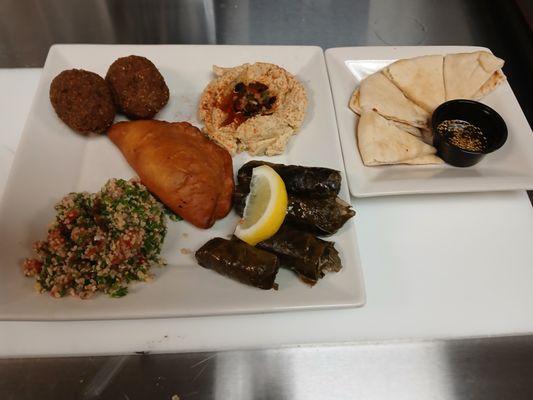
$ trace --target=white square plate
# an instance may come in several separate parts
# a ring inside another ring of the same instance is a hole
[[[290,271],[280,270],[277,279],[280,290],[265,291],[240,284],[197,265],[193,252],[210,239],[217,236],[226,237],[232,233],[238,219],[233,212],[209,230],[200,230],[185,222],[168,222],[168,231],[161,255],[169,262],[165,268],[154,268],[155,278],[152,282],[133,285],[126,297],[115,299],[102,294],[85,301],[74,298],[54,299],[46,294],[38,294],[33,287],[35,280],[23,277],[21,262],[31,254],[32,242],[44,238],[48,223],[54,219],[53,205],[67,193],[74,191],[96,191],[110,178],[129,178],[135,175],[119,151],[105,136],[84,137],[73,132],[58,119],[50,103],[48,93],[51,80],[63,69],[82,68],[105,76],[108,66],[118,57],[134,54],[145,56],[154,62],[164,76],[171,93],[170,101],[156,117],[162,120],[175,121],[186,120],[200,127],[196,117],[197,103],[202,90],[213,77],[211,65],[234,66],[247,62],[264,61],[278,64],[294,74],[306,86],[310,102],[302,130],[290,142],[285,155],[269,158],[273,162],[330,167],[342,171],[343,185],[340,196],[349,199],[323,51],[317,47],[207,46],[55,45],[50,50],[13,165],[0,210],[0,319],[24,320],[103,319],[163,317],[265,312],[285,310],[359,306],[365,303],[364,287],[353,218],[332,238],[340,253],[344,267],[339,273],[329,274],[313,288],[306,286]],[[234,158],[234,171],[251,158],[242,154]]]
[[[356,143],[355,131],[358,118],[348,107],[349,100],[354,90],[365,77],[379,70],[397,59],[433,54],[442,54],[488,50],[480,47],[454,46],[436,46],[434,47],[353,47],[327,49],[326,54],[326,61],[330,78],[347,177],[351,194],[357,197],[422,193],[468,192],[525,189],[533,189],[533,136],[528,123],[507,81],[480,101],[496,110],[503,118],[507,124],[509,136],[503,147],[494,153],[488,155],[477,165],[467,168],[458,168],[446,164],[417,166],[399,165],[365,167],[362,161]]]

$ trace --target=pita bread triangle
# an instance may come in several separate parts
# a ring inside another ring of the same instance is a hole
[[[358,115],[362,115],[363,109],[360,104],[360,89],[358,86],[353,93],[349,103],[349,108]],[[403,122],[392,120],[391,121],[401,129],[417,137],[423,137],[423,133],[421,129]],[[368,109],[375,111],[379,113],[376,109]]]
[[[398,87],[393,84],[386,76],[379,72],[369,76],[361,82],[359,90],[359,105],[362,110],[374,110],[384,117],[393,120],[416,127],[427,127],[430,116],[426,111],[419,107],[407,98]]]
[[[491,75],[491,76],[481,87],[474,95],[473,98],[475,100],[479,100],[492,91],[503,82],[506,80],[506,77],[502,71],[503,70],[498,70]]]
[[[409,99],[431,114],[435,108],[445,101],[445,91],[443,75],[443,55],[429,55],[414,58],[398,60],[384,69],[383,72],[405,95]]]
[[[403,164],[416,165],[437,164],[442,164],[443,160],[436,155],[434,154],[430,154],[428,155],[420,156],[415,158],[404,161]]]
[[[441,160],[437,157],[426,157],[436,154],[436,149],[432,146],[426,144],[409,133],[404,131],[399,128],[391,121],[389,121],[374,111],[364,111],[360,117],[357,129],[357,139],[359,151],[364,164],[368,166],[375,165],[407,163],[416,164],[433,162],[437,163]]]
[[[360,98],[360,94],[359,87],[357,87],[353,93],[350,99],[349,104],[349,108],[355,113],[359,115],[362,113],[362,109],[359,102]]]
[[[422,130],[421,128],[418,128],[408,124],[401,122],[393,120],[388,120],[391,122],[400,129],[407,132],[416,137],[421,138],[423,137]]]
[[[478,52],[449,54],[445,56],[444,63],[444,79],[446,95],[446,100],[459,99],[469,99],[481,97],[495,88],[502,80],[503,73],[498,73],[504,64],[503,60],[485,51],[476,51]],[[489,85],[485,86],[486,82]]]

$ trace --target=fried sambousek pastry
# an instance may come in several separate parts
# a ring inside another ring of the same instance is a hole
[[[231,156],[227,151],[204,136],[199,129],[186,122],[169,122],[149,120],[122,122],[113,125],[107,135],[122,152],[128,162],[139,176],[143,184],[170,209],[187,221],[200,228],[210,228],[215,221],[227,215],[231,208],[232,196],[234,188],[232,162]]]

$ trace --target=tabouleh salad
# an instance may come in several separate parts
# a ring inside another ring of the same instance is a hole
[[[69,295],[85,299],[100,291],[114,297],[121,297],[127,294],[130,281],[146,281],[151,278],[150,269],[152,265],[163,265],[164,261],[159,256],[166,231],[165,211],[161,203],[156,200],[141,183],[135,180],[110,179],[98,193],[93,194],[85,192],[68,194],[54,207],[57,212],[55,220],[50,226],[45,240],[36,242],[33,246],[36,256],[25,260],[23,265],[24,275],[36,278],[36,288],[41,292],[49,292],[52,296],[57,298]]]

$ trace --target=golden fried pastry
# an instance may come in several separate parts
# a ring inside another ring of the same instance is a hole
[[[108,136],[120,149],[128,162],[139,176],[143,184],[169,208],[184,219],[200,228],[210,228],[216,220],[225,217],[230,210],[234,188],[232,160],[228,152],[204,136],[200,130],[187,122],[168,122],[152,120],[131,121],[114,124],[108,131]]]

